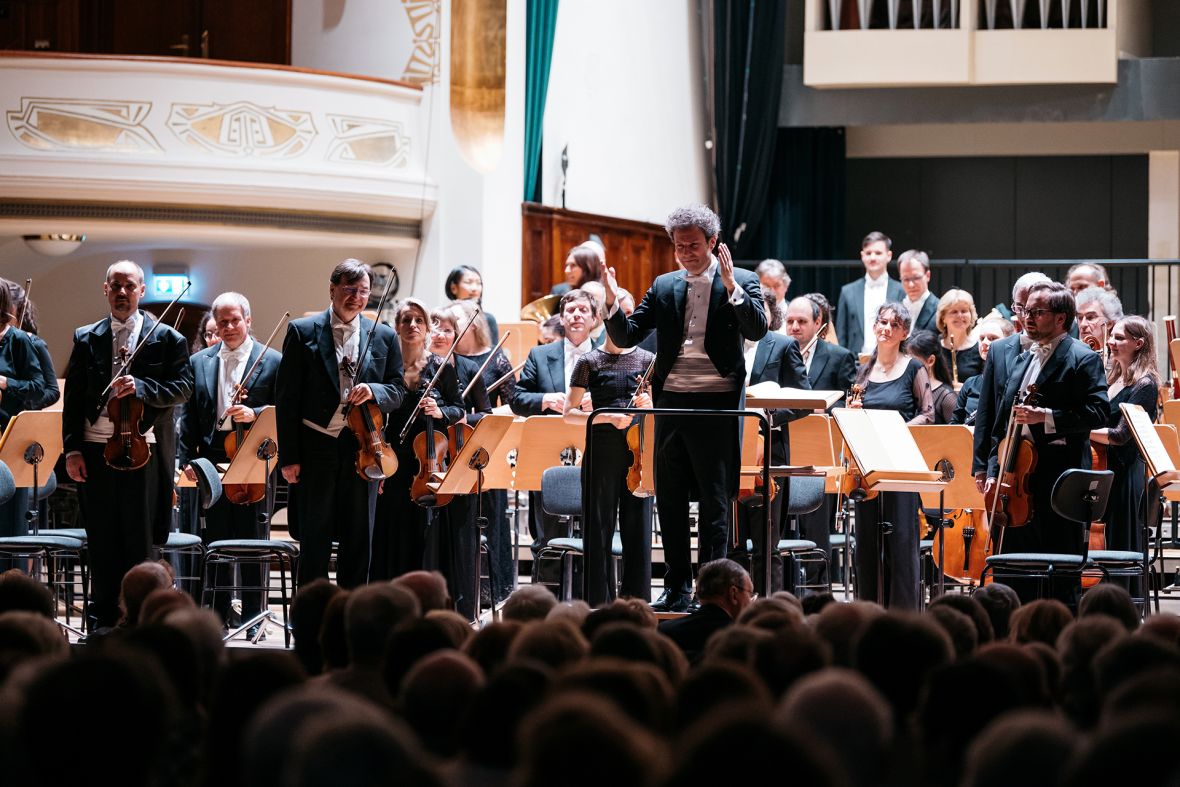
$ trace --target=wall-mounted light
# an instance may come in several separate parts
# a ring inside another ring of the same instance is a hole
[[[57,257],[67,255],[78,249],[87,238],[82,234],[43,234],[41,235],[26,235],[22,237],[27,246],[34,251],[45,256]]]

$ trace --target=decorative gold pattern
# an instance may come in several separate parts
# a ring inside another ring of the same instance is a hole
[[[423,87],[439,82],[440,71],[438,54],[440,23],[440,0],[401,0],[410,23],[414,47],[402,75],[401,80]]]
[[[181,140],[211,154],[229,156],[254,156],[272,158],[294,158],[305,152],[316,133],[311,113],[263,107],[250,102],[240,101],[230,104],[173,104],[168,120],[168,126]]]
[[[400,168],[406,167],[409,153],[409,138],[404,132],[404,126],[401,122],[330,114],[326,115],[333,128],[334,134],[325,160],[332,161],[355,162]]]
[[[151,109],[151,102],[137,101],[108,101],[84,99],[22,98],[21,109],[7,112],[8,129],[21,144],[39,151],[77,150],[126,153],[157,152],[163,150],[150,132],[142,125]]]

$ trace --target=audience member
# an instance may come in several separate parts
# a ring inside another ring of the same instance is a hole
[[[405,573],[392,580],[391,585],[407,590],[419,600],[420,614],[424,615],[431,611],[453,609],[453,603],[448,593],[446,579],[441,572],[435,571],[418,570]]]
[[[138,625],[140,608],[145,598],[155,590],[173,587],[174,579],[170,566],[162,561],[144,561],[133,567],[124,575],[121,584],[119,603],[121,615],[119,622],[120,627],[133,627]]]
[[[527,622],[534,620],[543,620],[549,612],[557,603],[557,599],[547,587],[540,585],[522,585],[512,592],[501,609],[501,619],[507,621]]]
[[[697,575],[696,596],[700,604],[699,608],[684,618],[662,621],[658,630],[678,645],[691,662],[696,660],[702,652],[709,637],[716,631],[732,624],[744,608],[752,601],[754,593],[753,583],[747,571],[734,561],[724,558],[704,564]]]

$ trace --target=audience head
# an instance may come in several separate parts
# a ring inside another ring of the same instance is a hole
[[[454,650],[441,650],[425,656],[410,669],[402,683],[397,702],[403,717],[420,737],[427,750],[444,757],[454,755],[460,744],[458,736],[462,716],[484,686],[484,675],[478,665],[466,655]]]
[[[324,578],[312,581],[300,587],[291,604],[290,616],[295,656],[309,676],[319,674],[323,668],[323,653],[320,647],[319,634],[329,601],[342,590]]]
[[[195,609],[195,603],[191,595],[170,587],[154,590],[145,597],[140,607],[138,618],[140,624],[149,624],[162,622],[174,611],[182,609]]]
[[[526,622],[536,620],[543,620],[557,604],[557,599],[549,589],[542,585],[520,585],[506,600],[501,611],[501,620],[510,621]]]
[[[846,604],[832,604],[823,609],[812,623],[817,634],[826,641],[831,649],[833,664],[837,666],[853,668],[855,660],[855,649],[861,633],[871,620],[883,614],[884,608],[870,602],[853,602]]]
[[[1077,733],[1059,716],[1048,711],[1022,709],[1003,714],[993,719],[968,747],[964,762],[962,787],[1011,787],[1014,775],[1019,774],[1020,783],[1031,785],[1058,784],[1061,773],[1068,766],[1078,741]]]
[[[1066,605],[1055,599],[1038,599],[1022,606],[1011,615],[1009,638],[1016,643],[1043,642],[1051,647],[1055,646],[1058,637],[1064,628],[1072,622],[1073,617]]]
[[[448,591],[446,579],[439,571],[416,570],[408,572],[399,576],[391,581],[392,585],[408,591],[416,597],[422,614],[436,610],[452,609],[452,604]]]
[[[352,590],[345,605],[344,620],[350,663],[355,665],[372,667],[379,664],[386,648],[387,641],[393,629],[402,623],[420,617],[421,609],[418,599],[410,590],[387,583],[371,583]]]
[[[696,590],[697,597],[702,604],[713,604],[723,609],[735,620],[744,608],[753,600],[754,592],[753,582],[747,571],[739,564],[731,560],[723,558],[703,564],[700,569],[697,577]]]
[[[55,602],[52,594],[47,587],[16,568],[0,573],[0,613],[15,611],[26,611],[36,613],[50,619],[55,618]]]
[[[589,654],[589,644],[577,628],[565,622],[533,621],[525,624],[510,646],[508,654],[509,662],[524,659],[534,660],[556,669],[583,660]]]
[[[510,769],[516,764],[518,732],[521,721],[548,695],[554,672],[543,664],[526,661],[507,665],[486,673],[490,676],[463,716],[460,737],[464,758],[477,765],[500,770]]]
[[[982,605],[992,625],[995,640],[1006,640],[1009,636],[1010,620],[1012,613],[1021,606],[1020,599],[1014,590],[1010,587],[1001,583],[992,582],[978,589],[972,597]]]
[[[523,627],[522,622],[511,620],[499,620],[486,625],[474,632],[463,647],[463,651],[479,664],[486,675],[491,676],[506,662],[509,650],[513,641]]]
[[[896,719],[906,719],[917,706],[920,693],[930,673],[937,668],[950,663],[953,657],[952,643],[946,633],[934,622],[919,615],[887,611],[866,624],[856,645],[855,666],[889,701]],[[898,643],[907,643],[906,647],[899,647]]]
[[[143,602],[150,593],[158,589],[171,588],[174,580],[170,568],[158,561],[145,561],[133,567],[124,575],[121,585],[119,606],[121,611],[120,626],[132,627],[138,625],[140,609]]]
[[[580,628],[591,610],[587,603],[579,599],[557,603],[546,615],[545,620],[555,621],[560,620],[569,623],[575,627]]]
[[[973,623],[976,633],[976,640],[981,646],[996,639],[992,623],[984,607],[975,596],[956,593],[947,593],[935,598],[928,607],[932,609],[941,606],[947,606],[966,615]]]
[[[875,280],[886,274],[887,266],[892,259],[891,242],[890,238],[881,232],[873,231],[864,237],[861,244],[860,257],[867,275]]]
[[[1141,622],[1139,613],[1128,591],[1123,586],[1103,582],[1084,592],[1078,607],[1078,618],[1081,619],[1091,615],[1102,614],[1112,617],[1130,632],[1134,632]]]
[[[902,253],[898,259],[899,276],[907,297],[912,302],[916,302],[928,292],[931,278],[930,261],[927,253],[916,249],[911,249]]]

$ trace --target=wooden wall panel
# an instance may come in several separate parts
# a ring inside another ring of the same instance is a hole
[[[548,294],[553,286],[564,280],[564,263],[569,250],[587,240],[592,233],[601,237],[606,248],[607,264],[615,268],[619,284],[640,299],[656,276],[676,269],[673,248],[661,225],[566,210],[533,203],[522,203],[522,280],[521,303],[525,304]]]

